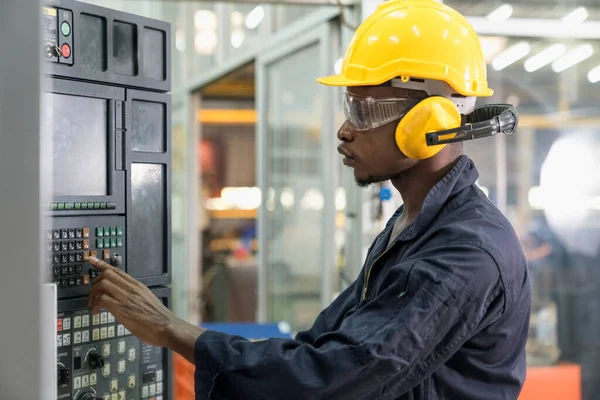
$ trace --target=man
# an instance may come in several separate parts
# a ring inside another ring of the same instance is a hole
[[[95,313],[105,307],[140,340],[172,349],[194,363],[196,399],[432,399],[483,400],[517,399],[526,376],[525,349],[529,321],[530,291],[525,259],[516,236],[508,221],[475,185],[478,173],[456,139],[512,131],[517,126],[516,115],[506,107],[474,108],[475,97],[493,94],[487,87],[485,64],[477,36],[465,19],[453,10],[432,0],[387,1],[359,27],[347,51],[341,75],[320,79],[323,84],[348,87],[343,104],[347,120],[338,132],[345,164],[353,169],[358,184],[364,186],[389,179],[399,191],[404,202],[372,246],[358,279],[318,316],[312,328],[291,339],[276,339],[254,342],[193,326],[173,316],[144,286],[119,270],[95,259],[90,262],[102,272],[89,293],[90,305]]]

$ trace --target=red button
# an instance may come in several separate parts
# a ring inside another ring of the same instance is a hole
[[[65,44],[62,45],[61,49],[62,57],[65,58],[69,58],[71,54],[71,49],[69,45],[65,43]]]
[[[61,319],[57,319],[57,331],[62,331],[62,324],[63,320]]]

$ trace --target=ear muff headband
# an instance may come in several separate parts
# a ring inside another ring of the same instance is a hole
[[[426,133],[447,130],[461,126],[461,115],[456,106],[450,99],[439,96],[432,96],[423,100],[416,105],[402,118],[397,126],[395,136],[396,142],[399,148],[407,157],[415,159],[425,159],[433,156],[444,148],[446,144],[441,144],[434,146],[428,145],[426,137]]]
[[[507,104],[494,104],[492,105],[484,105],[476,107],[473,113],[467,116],[467,122],[464,126],[433,132],[426,133],[426,138],[427,146],[431,146],[435,148],[440,145],[493,136],[501,132],[508,135],[517,131],[519,116],[514,106]]]

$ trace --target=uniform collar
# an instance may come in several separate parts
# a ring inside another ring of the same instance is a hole
[[[408,241],[423,233],[446,203],[455,195],[464,189],[474,184],[479,177],[479,173],[471,159],[465,155],[461,155],[456,163],[450,171],[435,185],[434,185],[425,198],[420,212],[412,224],[408,227],[399,235],[398,240]],[[401,206],[392,217],[389,222],[387,228],[386,237],[391,232],[394,223],[402,212],[403,207]]]

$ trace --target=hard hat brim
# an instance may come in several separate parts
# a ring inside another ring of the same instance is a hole
[[[328,76],[318,78],[317,81],[321,84],[328,86],[361,86],[372,85],[372,83],[364,82],[365,81],[352,80],[347,78],[342,75],[334,75]]]

